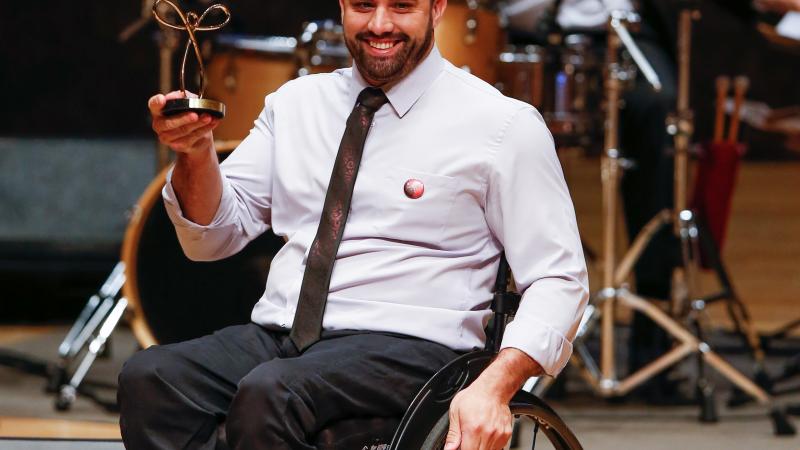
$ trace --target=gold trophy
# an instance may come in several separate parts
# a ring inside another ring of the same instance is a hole
[[[152,9],[155,19],[163,26],[188,33],[188,39],[186,44],[180,72],[180,88],[184,98],[168,100],[162,110],[162,115],[169,116],[191,111],[201,114],[206,113],[218,118],[223,118],[225,114],[225,106],[222,102],[203,98],[205,89],[204,65],[195,34],[196,32],[217,30],[225,26],[229,21],[231,16],[228,8],[221,4],[210,5],[199,17],[195,12],[184,13],[176,4],[169,0],[157,0],[154,4]],[[189,53],[192,47],[197,61],[200,78],[200,86],[198,98],[188,98],[185,88],[185,70]],[[159,6],[162,2],[172,8],[179,18],[183,25],[171,23],[159,13]],[[203,24],[204,19],[213,11],[221,11],[225,17],[220,23],[208,25]]]

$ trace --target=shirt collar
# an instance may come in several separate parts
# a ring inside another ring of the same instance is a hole
[[[444,61],[435,43],[430,52],[416,68],[391,88],[386,94],[389,102],[401,118],[405,115],[427,89],[435,80],[441,72],[444,66]],[[370,86],[364,79],[354,63],[352,70],[352,74],[350,86],[350,96],[353,103],[363,89]]]

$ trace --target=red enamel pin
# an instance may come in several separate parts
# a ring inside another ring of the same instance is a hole
[[[423,182],[417,179],[410,179],[405,182],[404,187],[404,192],[407,197],[411,199],[418,199],[423,195],[424,191],[424,186]]]

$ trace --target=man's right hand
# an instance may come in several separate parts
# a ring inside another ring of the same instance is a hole
[[[164,95],[159,93],[148,100],[148,107],[152,116],[152,127],[158,136],[159,141],[179,153],[188,154],[207,153],[214,148],[212,131],[217,127],[220,121],[207,114],[199,114],[192,112],[184,113],[168,117],[162,115],[162,110],[167,100],[183,98],[183,94],[179,91],[174,91]]]
[[[149,99],[148,106],[152,115],[152,128],[157,134],[160,142],[178,152],[171,182],[185,218],[201,225],[208,225],[212,220],[220,204],[222,192],[222,180],[217,156],[214,147],[212,131],[219,123],[219,119],[213,119],[210,115],[191,112],[165,117],[161,112],[168,99],[184,98],[181,92],[171,92],[166,95],[158,94]]]
[[[800,11],[800,0],[754,0],[754,5],[759,11],[773,12],[782,14],[791,11]]]

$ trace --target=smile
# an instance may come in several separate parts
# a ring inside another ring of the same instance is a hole
[[[393,41],[389,42],[383,41],[384,42],[372,41],[367,41],[368,45],[373,48],[380,50],[387,50],[392,48],[396,46],[400,41]]]
[[[373,47],[379,49],[388,49],[394,46],[394,43],[385,43],[371,42],[368,44]]]

